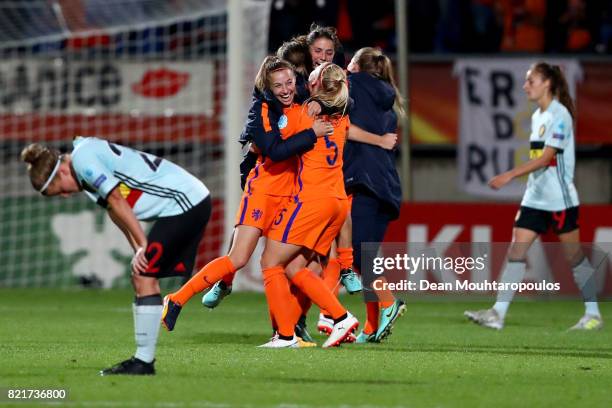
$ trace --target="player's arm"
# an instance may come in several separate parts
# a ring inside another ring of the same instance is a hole
[[[135,255],[132,262],[134,271],[139,272],[145,272],[147,268],[148,263],[145,255],[147,243],[146,236],[131,207],[121,194],[118,188],[114,188],[106,198],[108,205],[107,210],[111,219],[124,233],[135,251]]]
[[[488,183],[490,187],[496,190],[499,189],[514,179],[548,166],[557,152],[556,148],[549,146],[545,146],[541,156],[530,160],[506,172],[500,174],[492,178]]]
[[[391,150],[395,147],[397,140],[397,133],[387,133],[381,136],[367,131],[352,123],[349,128],[348,137],[349,140],[359,142],[376,146],[380,147],[384,149]]]
[[[249,123],[247,124],[246,131],[250,136],[252,140],[263,155],[268,157],[272,160],[278,162],[303,153],[313,148],[318,136],[323,136],[327,130],[323,130],[322,134],[320,129],[314,127],[297,133],[290,138],[283,140],[277,125],[280,116],[274,110],[269,108],[267,102],[263,102],[259,104],[254,104],[249,114]]]
[[[251,147],[251,143],[249,143],[246,151],[243,155],[243,158],[240,164],[240,172],[241,188],[243,191],[246,184],[246,180],[251,170],[255,167],[258,156],[258,153],[252,151]]]

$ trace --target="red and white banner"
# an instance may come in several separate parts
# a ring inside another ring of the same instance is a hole
[[[24,60],[5,60],[0,63],[0,81],[2,85],[0,103],[0,114],[22,115],[31,113],[73,115],[81,114],[92,115],[119,113],[134,116],[214,115],[214,81],[215,69],[213,61],[179,62],[130,62],[118,60],[92,61],[67,61],[63,59],[31,59]]]

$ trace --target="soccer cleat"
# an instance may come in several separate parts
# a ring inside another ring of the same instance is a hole
[[[333,324],[333,328],[328,338],[322,345],[323,348],[335,347],[346,341],[354,331],[358,328],[359,324],[358,320],[351,314],[348,311],[345,318],[337,323]]]
[[[154,375],[155,371],[154,364],[155,360],[149,363],[143,361],[137,358],[133,357],[129,359],[119,363],[112,367],[100,371],[100,376],[117,375]]]
[[[373,343],[377,342],[376,339],[376,333],[372,332],[374,333],[367,334],[362,331],[356,338],[355,343],[358,344]]]
[[[482,326],[494,329],[499,330],[503,329],[504,325],[504,319],[501,318],[498,313],[495,309],[491,308],[491,309],[480,310],[476,311],[465,311],[463,315],[473,322]]]
[[[162,316],[162,323],[168,332],[173,330],[181,310],[181,306],[174,302],[170,299],[169,295],[164,297]]]
[[[298,338],[294,335],[291,340],[287,340],[281,339],[276,334],[268,342],[256,347],[261,348],[298,348],[300,347]]]
[[[311,335],[310,334],[307,329],[305,316],[301,316],[297,323],[295,327],[295,334],[306,342],[313,343],[315,342]]]
[[[303,339],[296,335],[296,336],[298,343],[298,348],[310,348],[317,347],[317,343],[313,341],[307,341]]]
[[[361,281],[359,277],[351,268],[341,269],[340,280],[341,282],[349,294],[353,294],[362,291],[363,287]]]
[[[585,330],[583,331],[600,330],[603,326],[603,321],[601,317],[595,315],[585,314],[576,324],[568,330]]]
[[[391,331],[395,322],[405,311],[406,307],[403,301],[396,299],[391,306],[382,309],[381,311],[379,328],[378,329],[375,336],[375,341],[380,342],[391,334]]]
[[[206,307],[212,309],[216,307],[220,304],[224,297],[228,296],[232,291],[232,286],[227,286],[224,281],[220,280],[214,284],[210,290],[203,296],[202,300],[202,304]]]
[[[320,313],[319,318],[317,325],[317,327],[318,331],[322,334],[328,335],[332,332],[333,326],[334,324],[333,319],[327,317]]]

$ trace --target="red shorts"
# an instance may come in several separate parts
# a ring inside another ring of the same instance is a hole
[[[273,196],[262,194],[250,194],[244,193],[241,199],[239,208],[236,215],[235,226],[240,225],[245,225],[255,227],[259,229],[264,233],[266,232],[274,220],[275,216],[282,204],[286,203],[289,198],[281,196]]]
[[[292,201],[280,209],[276,218],[267,235],[269,239],[301,246],[308,248],[322,255],[327,255],[347,216],[348,210],[348,201],[334,198],[299,202]]]

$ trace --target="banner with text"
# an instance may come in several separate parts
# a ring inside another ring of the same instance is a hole
[[[526,177],[514,181],[499,191],[495,191],[489,188],[487,182],[494,176],[529,160],[529,141],[531,116],[537,107],[534,103],[528,101],[522,88],[525,80],[526,71],[534,61],[530,59],[499,59],[495,60],[473,59],[460,59],[455,64],[454,71],[459,80],[459,103],[460,107],[458,161],[458,182],[461,189],[473,195],[509,198],[520,198],[525,190]],[[571,95],[575,95],[575,85],[582,77],[581,68],[577,61],[568,59],[547,62],[560,65],[567,79]]]
[[[118,113],[136,116],[204,115],[211,116],[214,112],[214,83],[215,67],[212,60],[203,60],[192,62],[133,62],[113,60],[87,61],[71,61],[58,58],[51,59],[6,60],[0,63],[0,114],[14,114],[21,115],[30,113],[71,115],[85,113],[91,115]]]

